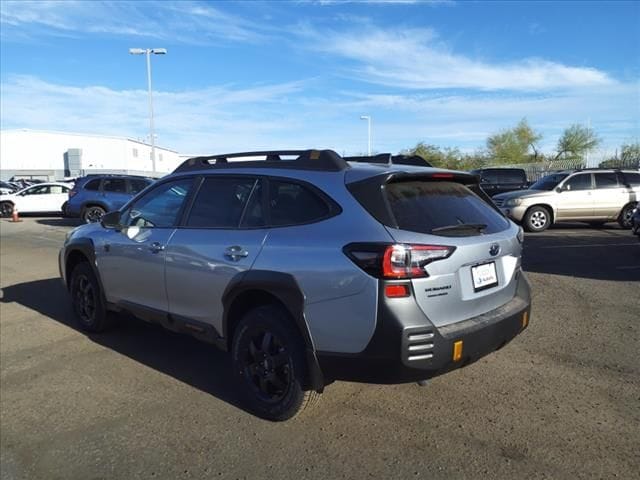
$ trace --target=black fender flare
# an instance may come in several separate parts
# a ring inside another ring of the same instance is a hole
[[[61,273],[65,282],[67,289],[70,289],[70,277],[71,271],[67,271],[69,256],[74,252],[78,252],[87,258],[88,262],[91,267],[100,287],[101,293],[104,300],[104,290],[100,274],[97,267],[94,243],[90,238],[79,238],[77,239],[73,239],[64,246],[63,263],[60,267],[65,269]]]
[[[239,296],[248,291],[259,291],[267,293],[279,300],[288,312],[298,328],[304,341],[311,389],[322,392],[324,387],[324,377],[317,358],[315,349],[304,314],[305,296],[295,278],[290,274],[265,270],[250,270],[238,274],[231,279],[222,297],[223,309],[222,336],[228,339],[231,307]]]

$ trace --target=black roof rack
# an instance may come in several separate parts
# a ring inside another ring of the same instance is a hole
[[[349,161],[363,163],[385,164],[390,165],[396,164],[397,165],[409,165],[425,167],[432,167],[432,165],[420,156],[416,155],[393,155],[389,153],[385,153],[372,156],[360,156],[344,157],[344,160]]]
[[[262,151],[222,154],[189,158],[175,169],[175,173],[212,168],[216,169],[231,168],[284,168],[325,171],[340,171],[350,168],[345,160],[332,150],[274,150],[272,151]],[[229,162],[230,159],[241,159],[246,157],[247,161]],[[285,159],[281,157],[296,157],[292,159]],[[256,161],[256,157],[261,158]]]

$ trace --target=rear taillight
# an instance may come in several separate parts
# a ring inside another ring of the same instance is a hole
[[[438,245],[380,244],[363,244],[348,244],[344,249],[345,254],[361,268],[374,277],[390,279],[404,279],[424,277],[429,276],[424,267],[435,261],[447,258],[454,252],[455,247]]]

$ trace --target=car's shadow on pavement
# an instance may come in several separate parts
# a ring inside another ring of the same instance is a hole
[[[83,220],[76,218],[40,218],[36,220],[36,223],[49,226],[70,227],[75,227],[84,224]]]
[[[158,326],[146,323],[126,315],[116,315],[117,322],[113,329],[101,334],[85,334],[90,340],[198,389],[208,393],[238,408],[247,411],[237,390],[236,382],[232,375],[230,356],[213,346],[187,336],[168,331]],[[64,325],[79,331],[77,327],[68,294],[58,277],[7,286],[3,288],[2,303],[18,303]]]

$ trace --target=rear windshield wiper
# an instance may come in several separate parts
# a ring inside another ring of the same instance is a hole
[[[487,228],[487,224],[476,224],[462,223],[460,224],[452,225],[434,228],[431,232],[434,233],[451,233],[458,232],[462,233],[471,231],[479,233],[482,233],[483,230]]]

